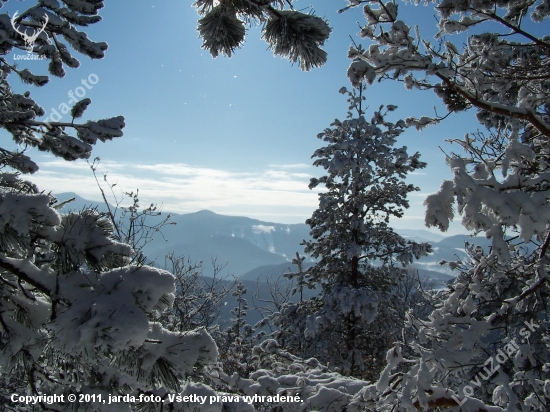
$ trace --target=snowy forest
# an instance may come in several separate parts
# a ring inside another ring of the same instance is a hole
[[[311,155],[318,174],[308,186],[319,191],[318,206],[306,223],[311,233],[292,261],[294,271],[285,275],[293,286],[289,290],[272,283],[272,298],[264,303],[263,319],[255,325],[247,322],[250,292],[237,279],[231,286],[201,282],[201,266],[173,253],[162,263],[150,260],[143,246],[171,222],[152,205],[143,209],[135,192],[132,206],[110,208],[105,191],[106,212],[95,208],[66,212],[49,187],[37,187],[32,177],[41,165],[31,158],[33,148],[68,161],[88,158],[95,173],[94,146],[124,138],[124,116],[85,121],[90,97],[66,107],[66,121],[53,121],[32,94],[38,88],[49,88],[50,75],[59,78],[80,66],[79,58],[104,59],[108,39],[89,39],[86,27],[101,24],[102,0],[40,0],[17,14],[0,13],[0,125],[12,140],[1,142],[0,163],[0,411],[274,411],[404,411],[497,412],[550,411],[550,24],[550,0],[413,0],[437,30],[436,38],[422,34],[429,29],[399,10],[403,0],[343,0],[334,3],[334,14],[362,10],[361,28],[350,18],[349,35],[359,35],[361,42],[349,41],[347,82],[334,100],[349,108],[347,117],[319,127],[319,148]],[[251,26],[258,27],[271,52],[296,64],[295,70],[313,71],[325,64],[328,55],[322,47],[331,35],[330,17],[296,7],[293,0],[198,0],[194,2],[201,45],[213,58],[224,59],[239,53]],[[443,155],[453,177],[425,199],[425,225],[446,232],[452,220],[459,220],[468,233],[489,239],[489,248],[466,243],[464,258],[443,262],[457,277],[444,288],[430,288],[409,267],[418,259],[433,252],[432,245],[403,238],[391,227],[391,219],[401,218],[409,205],[409,195],[420,190],[406,176],[427,167],[422,155],[398,144],[399,135],[441,124],[470,109],[480,128],[451,141],[460,152]],[[379,105],[373,92],[378,82],[399,82],[407,89],[436,95],[446,112],[437,114],[426,106],[426,116],[397,118],[399,103]],[[48,61],[48,73],[36,73],[8,56],[19,51]],[[225,295],[232,295],[236,302],[229,325],[218,325],[219,306]],[[21,83],[29,91],[17,92]]]

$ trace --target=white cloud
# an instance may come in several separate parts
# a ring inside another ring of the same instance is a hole
[[[178,213],[189,213],[204,209],[208,209],[221,214],[246,216],[269,222],[286,223],[303,223],[318,206],[318,191],[308,189],[309,179],[313,176],[305,172],[295,173],[296,165],[269,165],[263,170],[248,172],[226,170],[186,164],[144,164],[138,165],[127,163],[102,161],[97,168],[97,176],[105,191],[110,202],[115,203],[104,180],[105,173],[110,184],[117,184],[113,189],[119,200],[123,191],[134,191],[139,188],[141,205],[153,203],[163,205],[163,210]],[[101,195],[89,166],[85,161],[68,162],[50,157],[45,161],[39,161],[40,171],[29,178],[42,190],[55,193],[74,192],[87,199],[102,202]],[[412,192],[410,196],[410,209],[405,210],[405,216],[400,219],[392,219],[392,226],[423,229],[424,211],[423,201],[428,193]]]
[[[219,213],[252,216],[277,222],[292,223],[303,222],[317,206],[317,192],[308,189],[310,175],[306,173],[296,173],[284,170],[274,170],[270,167],[256,172],[240,172],[183,164],[166,164],[140,165],[102,161],[97,168],[98,179],[109,196],[108,186],[104,180],[104,174],[110,184],[116,184],[114,191],[119,198],[123,191],[139,190],[141,204],[162,203],[164,210],[179,213],[192,212],[203,209],[209,209]],[[101,201],[101,194],[88,164],[84,161],[68,162],[57,160],[39,161],[40,171],[30,178],[40,189],[56,193],[74,192],[83,197],[92,200]]]
[[[304,169],[312,167],[311,165],[303,163],[299,163],[297,164],[271,164],[268,166],[274,168],[289,169]]]

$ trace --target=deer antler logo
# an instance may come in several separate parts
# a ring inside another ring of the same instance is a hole
[[[38,29],[34,30],[34,32],[30,35],[26,34],[28,29],[22,32],[16,27],[17,23],[16,24],[15,20],[18,14],[18,10],[11,19],[11,23],[14,30],[21,35],[25,43],[25,48],[29,53],[33,51],[35,42],[39,35],[44,31],[47,24],[49,20],[49,18],[47,14],[44,15],[45,20],[42,27]]]

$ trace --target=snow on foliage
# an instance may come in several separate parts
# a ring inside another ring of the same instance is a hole
[[[547,411],[550,407],[550,328],[548,323],[550,222],[548,161],[550,128],[548,36],[538,37],[528,31],[535,24],[549,22],[549,2],[444,0],[435,5],[439,14],[437,42],[428,41],[399,18],[396,3],[349,1],[345,9],[362,5],[366,22],[359,35],[373,43],[366,49],[356,44],[347,54],[353,60],[347,73],[359,94],[341,89],[358,116],[335,122],[318,136],[326,143],[313,156],[327,174],[311,181],[310,187],[324,186],[327,190],[319,195],[319,207],[308,220],[313,240],[305,242],[306,252],[318,260],[311,269],[302,270],[303,259],[297,254],[299,289],[319,285],[320,296],[282,305],[272,318],[282,342],[268,339],[244,353],[240,342],[229,348],[236,367],[229,374],[217,360],[218,349],[205,329],[183,330],[183,320],[176,322],[178,331],[167,330],[159,321],[176,300],[173,276],[164,270],[132,264],[134,251],[115,237],[111,219],[93,209],[61,216],[55,209],[57,200],[4,168],[32,174],[38,166],[22,152],[0,149],[0,377],[2,393],[135,395],[156,393],[164,399],[177,395],[217,396],[209,404],[169,404],[173,410],[249,411],[254,408],[294,411],[414,411],[418,410],[481,411]],[[406,147],[395,147],[396,139],[407,126],[420,129],[443,118],[422,117],[390,122],[385,117],[395,106],[380,107],[368,122],[361,107],[363,84],[390,78],[402,80],[408,89],[433,90],[451,112],[477,107],[477,118],[487,130],[450,141],[466,152],[446,157],[454,177],[426,199],[426,224],[446,230],[457,213],[471,234],[483,233],[493,241],[489,250],[466,244],[467,258],[446,264],[459,273],[450,288],[426,297],[434,308],[426,318],[411,310],[400,316],[406,305],[398,287],[409,262],[430,251],[429,245],[407,242],[388,227],[389,216],[402,217],[407,195],[418,188],[403,182],[407,174],[424,166],[417,153],[409,157]],[[325,20],[284,7],[285,2],[197,0],[200,33],[211,54],[231,54],[244,40],[246,18],[265,24],[264,36],[273,50],[308,70],[325,62],[326,56],[320,48],[331,32]],[[7,77],[13,72],[25,83],[42,87],[49,79],[11,65],[0,56],[1,124],[21,146],[30,145],[70,160],[89,157],[93,144],[121,136],[125,119],[119,117],[81,124],[37,121],[45,112],[27,93],[13,93]],[[6,14],[0,15],[0,54],[29,47],[18,31],[45,24],[45,34],[37,36],[32,51],[50,60],[49,74],[62,77],[66,67],[79,66],[60,38],[90,58],[102,58],[107,44],[92,41],[75,27],[96,23],[104,2],[93,0],[43,0],[12,21]],[[247,305],[240,287],[233,335],[251,332],[241,320]],[[252,401],[255,396],[297,396],[300,402]],[[90,101],[84,100],[73,106],[72,117],[81,117]],[[60,410],[72,405],[39,403],[36,408]],[[78,403],[74,408],[103,411],[103,405]],[[116,410],[131,410],[134,406],[124,402]],[[208,379],[214,389],[198,381]],[[78,137],[65,133],[73,127]],[[457,32],[461,41],[451,41]]]
[[[349,0],[345,9],[362,6],[366,23],[358,35],[370,42],[366,47],[354,44],[347,52],[351,62],[347,75],[354,86],[389,79],[402,81],[407,89],[433,90],[451,113],[476,108],[478,121],[488,130],[452,140],[466,153],[451,153],[446,160],[454,175],[453,179],[442,183],[440,190],[426,199],[426,224],[446,231],[452,219],[460,214],[464,226],[473,234],[483,233],[493,241],[488,250],[466,244],[467,258],[453,262],[442,262],[458,272],[457,280],[449,289],[431,297],[434,310],[427,318],[418,318],[414,312],[409,311],[399,344],[387,352],[384,370],[375,382],[367,385],[346,400],[345,384],[336,392],[317,388],[316,392],[327,396],[324,404],[316,401],[313,409],[330,410],[332,398],[341,410],[411,411],[422,410],[479,411],[546,411],[550,409],[550,336],[548,305],[550,294],[548,283],[550,233],[548,160],[550,131],[549,59],[550,39],[541,26],[548,23],[550,8],[547,0],[519,1],[448,0],[425,2],[424,7],[435,3],[438,33],[435,40],[422,37],[423,25],[413,27],[399,11],[395,2]],[[315,152],[318,164],[327,170],[328,176],[312,181],[312,186],[325,185],[330,193],[351,180],[344,172],[357,163],[345,154],[348,147],[333,151],[346,127],[355,128],[360,121],[335,122],[325,135],[330,145]],[[326,194],[312,219],[313,243],[328,231],[326,220],[346,197]],[[281,310],[281,316],[299,318],[320,311],[310,323],[310,331],[317,331],[325,319],[322,299],[308,301],[309,307],[289,304]],[[329,263],[339,255],[352,258],[358,254],[358,246],[335,243],[316,254],[321,262]],[[408,118],[404,125],[421,128],[444,119],[425,116],[418,119]],[[296,330],[305,328],[305,322],[296,320],[293,324]],[[326,273],[335,277],[340,268],[335,265]],[[364,227],[357,218],[352,225],[358,231]],[[331,287],[330,277],[325,277],[321,285]],[[346,305],[355,312],[357,305]]]
[[[395,288],[405,275],[407,265],[431,250],[429,245],[406,241],[388,226],[390,216],[401,217],[404,209],[409,206],[406,195],[419,189],[403,181],[407,174],[425,166],[419,159],[419,154],[408,155],[406,147],[395,147],[396,139],[407,128],[402,119],[394,124],[385,119],[385,114],[397,107],[380,108],[368,122],[364,117],[362,87],[352,93],[343,88],[339,91],[348,95],[349,108],[357,113],[343,121],[336,120],[317,137],[327,145],[316,150],[313,156],[315,165],[324,168],[327,175],[311,179],[310,188],[321,186],[327,189],[319,194],[319,207],[306,222],[311,228],[312,240],[305,242],[305,252],[317,261],[299,282],[310,287],[314,286],[321,290],[320,295],[308,301],[287,304],[282,308],[278,319],[272,318],[281,330],[281,336],[290,331],[299,340],[290,346],[286,340],[284,345],[302,356],[314,356],[347,374],[375,377],[382,364],[384,354],[399,333],[401,320],[399,313],[404,313],[404,301]]]
[[[37,22],[44,26],[44,30],[35,40],[30,51],[50,61],[48,68],[51,75],[62,78],[65,74],[64,65],[76,69],[80,64],[71,54],[61,38],[65,39],[75,50],[91,58],[102,58],[107,47],[107,43],[90,41],[84,32],[79,31],[76,27],[96,23],[102,19],[96,12],[104,6],[102,1],[67,1],[63,7],[56,1],[42,1],[35,6],[20,14],[11,18],[7,13],[0,15],[0,86],[2,92],[2,103],[0,107],[0,125],[12,135],[19,148],[36,147],[68,160],[88,158],[97,139],[103,141],[122,136],[122,129],[125,125],[123,116],[81,124],[68,122],[37,120],[46,113],[32,98],[29,91],[22,94],[16,93],[10,88],[9,76],[15,74],[24,83],[41,87],[49,82],[49,76],[33,74],[27,69],[8,63],[8,59],[1,57],[18,50],[29,50],[21,33],[30,33],[35,31]],[[3,163],[23,173],[33,173],[39,168],[29,157],[22,154],[20,150],[10,150],[0,147],[0,158]],[[81,117],[90,102],[89,98],[76,103],[71,111],[72,119]],[[77,137],[70,135],[67,129],[77,130]]]
[[[442,183],[440,190],[426,199],[426,224],[445,231],[456,214],[461,215],[463,226],[474,234],[483,233],[493,241],[488,250],[466,244],[467,258],[452,262],[443,262],[459,273],[450,289],[433,297],[434,310],[427,319],[419,319],[409,311],[401,343],[387,353],[387,364],[377,383],[364,389],[360,403],[378,411],[432,410],[438,408],[457,411],[547,411],[550,406],[550,347],[547,304],[550,294],[548,283],[550,228],[548,170],[548,141],[550,137],[549,37],[534,35],[536,22],[547,24],[550,10],[546,1],[524,2],[513,0],[498,2],[444,0],[435,4],[439,15],[437,43],[422,39],[419,28],[415,32],[395,14],[382,12],[388,3],[365,7],[366,26],[360,34],[374,43],[367,50],[358,45],[349,56],[354,60],[349,70],[360,62],[370,67],[368,76],[349,75],[352,83],[387,78],[403,80],[407,88],[433,89],[451,112],[476,107],[478,120],[487,130],[449,141],[459,146],[465,154],[451,153],[446,159],[454,178]],[[454,43],[452,33],[464,33]]]
[[[348,405],[369,382],[344,376],[329,370],[315,359],[302,359],[287,352],[274,340],[268,339],[253,349],[253,366],[256,371],[247,379],[241,377],[236,373],[228,375],[220,368],[211,371],[211,378],[225,386],[241,393],[244,399],[254,399],[254,396],[269,396],[277,395],[298,397],[299,402],[288,402],[261,404],[257,405],[260,410],[265,407],[283,411],[316,411],[335,412],[344,410],[347,404],[351,411],[358,410]]]
[[[26,388],[32,393],[82,393],[99,390],[112,394],[144,392],[161,387],[177,391],[181,382],[200,365],[212,363],[217,358],[217,349],[211,337],[204,331],[173,333],[150,321],[173,303],[175,289],[173,276],[168,272],[145,266],[127,266],[133,249],[113,240],[111,222],[96,211],[90,210],[60,216],[52,207],[55,199],[50,196],[17,193],[19,189],[4,185],[1,189],[0,210],[10,210],[0,214],[2,218],[0,263],[2,282],[0,288],[2,347],[0,366],[6,384],[22,394]]]
[[[5,395],[66,395],[54,404],[39,401],[35,406],[13,405],[18,410],[134,410],[131,404],[70,403],[67,394],[101,394],[106,401],[109,395],[176,394],[181,392],[188,377],[199,374],[203,366],[213,363],[219,355],[214,341],[204,329],[170,331],[157,322],[163,312],[172,307],[176,291],[173,275],[166,271],[134,263],[136,253],[131,246],[120,242],[119,228],[113,228],[114,216],[91,209],[60,215],[57,199],[40,191],[32,183],[22,180],[17,172],[32,173],[39,167],[22,152],[0,148],[0,315],[0,394]],[[48,82],[47,76],[37,76],[9,64],[4,56],[15,49],[24,49],[26,45],[21,35],[14,30],[9,16],[3,13],[0,17],[0,87],[2,91],[0,126],[7,130],[21,147],[32,146],[69,160],[88,157],[97,139],[104,141],[121,136],[125,118],[121,116],[82,124],[36,121],[45,112],[30,96],[30,92],[18,94],[11,90],[8,75],[15,72],[24,82],[40,86]],[[72,68],[79,66],[61,41],[62,36],[76,50],[93,58],[102,58],[107,43],[94,43],[75,27],[100,21],[97,11],[104,6],[102,1],[64,1],[63,7],[55,0],[43,1],[15,18],[14,26],[24,32],[40,21],[47,35],[37,37],[33,51],[50,59],[50,73],[59,76],[64,74],[63,63]],[[71,112],[73,119],[82,116],[91,100],[85,99],[76,103]],[[78,138],[67,134],[66,128],[77,129]]]
[[[548,135],[550,131],[546,103],[550,86],[548,77],[550,38],[546,36],[537,37],[526,31],[526,20],[531,19],[530,28],[537,22],[544,22],[548,17],[549,8],[546,1],[523,2],[515,0],[507,0],[502,2],[467,0],[444,0],[435,6],[439,16],[437,42],[433,43],[421,37],[419,29],[414,37],[410,26],[399,18],[396,6],[391,2],[363,6],[367,24],[360,32],[360,36],[373,42],[367,50],[360,46],[351,48],[348,56],[353,59],[348,72],[351,82],[356,85],[364,80],[371,85],[376,79],[390,78],[403,80],[407,88],[434,89],[450,111],[458,111],[473,106],[479,109],[478,119],[486,127],[504,127],[514,130],[528,122],[540,133]],[[472,28],[476,28],[476,34],[468,33],[467,42],[462,39],[452,42],[448,40],[453,33],[466,31]],[[358,6],[351,1],[348,7]],[[483,32],[484,29],[498,32]]]
[[[295,10],[292,6],[292,1],[227,1],[197,0],[194,5],[200,17],[197,30],[203,41],[202,47],[207,50],[215,57],[221,53],[230,57],[233,53],[244,41],[246,32],[245,23],[257,23],[262,24],[263,38],[276,55],[288,58],[293,63],[299,62],[300,69],[308,71],[313,67],[320,67],[326,62],[327,56],[326,52],[320,48],[329,37],[331,29],[325,20],[314,15]],[[292,10],[283,10],[287,2]]]

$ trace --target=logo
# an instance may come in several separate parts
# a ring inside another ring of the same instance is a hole
[[[13,28],[17,33],[21,35],[25,43],[25,48],[28,53],[32,52],[34,48],[34,44],[40,34],[44,31],[49,20],[49,18],[47,14],[44,15],[44,22],[42,27],[34,30],[31,28],[25,28],[25,31],[20,31],[18,26],[23,26],[15,22],[16,18],[18,14],[18,10],[14,15],[11,20],[11,24]],[[27,34],[27,30],[33,30],[32,34]],[[48,38],[49,41],[49,35]]]

